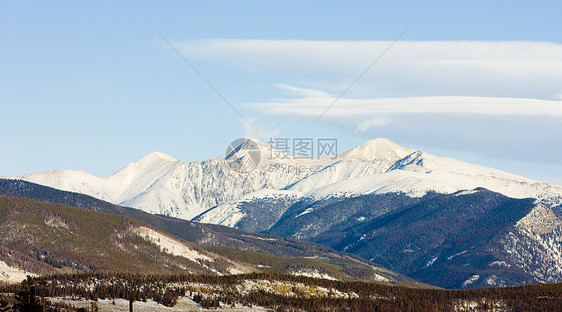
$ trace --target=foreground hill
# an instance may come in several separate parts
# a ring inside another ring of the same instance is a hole
[[[9,268],[15,268],[38,274],[63,271],[70,268],[83,271],[118,270],[169,271],[218,274],[249,272],[280,272],[340,279],[352,279],[371,280],[390,283],[414,283],[411,279],[404,277],[352,255],[341,253],[319,245],[268,235],[251,233],[220,226],[197,224],[189,221],[151,215],[135,209],[121,207],[80,194],[66,192],[22,181],[0,180],[0,194],[36,198],[46,201],[71,203],[100,211],[94,211],[57,204],[52,204],[19,198],[0,196],[4,222],[0,223],[3,237],[0,255]],[[137,256],[154,260],[149,264],[137,261]],[[187,263],[174,261],[178,257],[187,257]],[[201,254],[201,257],[187,255],[192,252]],[[145,246],[140,249],[139,239]],[[116,229],[115,221],[122,225]],[[68,246],[78,246],[76,250]]]
[[[43,274],[68,271],[96,271],[103,270],[148,271],[163,272],[184,270],[195,273],[207,273],[228,272],[242,266],[195,244],[183,241],[152,229],[148,226],[136,220],[118,215],[100,212],[95,212],[63,205],[46,203],[19,198],[0,196],[0,247],[2,260],[7,264],[34,274]]]
[[[324,246],[283,237],[249,232],[218,225],[198,223],[161,215],[155,215],[136,209],[116,205],[82,194],[64,191],[25,181],[0,179],[0,195],[32,199],[45,202],[56,203],[98,211],[119,214],[136,219],[158,229],[188,241],[209,246],[223,247],[269,253],[279,256],[306,257],[319,256],[326,257],[333,253],[348,257],[352,255],[344,255]]]

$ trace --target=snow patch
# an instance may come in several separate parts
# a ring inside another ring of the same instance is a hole
[[[306,210],[294,217],[297,218],[299,217],[310,213],[313,212],[314,209],[312,208],[307,208]]]
[[[496,275],[494,275],[490,276],[490,277],[486,279],[486,284],[492,286],[496,286],[498,283],[498,279]]]
[[[435,257],[431,260],[426,263],[425,268],[432,266],[434,263],[438,258],[438,256]]]
[[[234,274],[244,274],[245,272],[236,268],[232,267],[227,269],[230,274],[236,275]]]
[[[497,266],[500,267],[504,266],[502,267],[507,267],[507,268],[511,267],[511,265],[504,261],[494,261],[487,265],[491,267]]]
[[[462,287],[465,288],[470,285],[479,280],[480,279],[480,275],[476,275],[478,274],[474,275],[469,278],[462,283]]]
[[[549,208],[542,204],[537,202],[535,208],[527,215],[516,223],[516,227],[526,230],[528,232],[535,234],[545,234],[550,233],[560,228],[562,224],[562,220]]]
[[[257,237],[259,236],[247,235],[242,235],[240,236],[252,238],[255,239],[257,239],[265,241],[275,241],[279,240],[275,238]]]
[[[389,279],[380,275],[376,274],[375,274],[373,278],[375,281],[382,282],[389,282]]]
[[[194,262],[198,262],[199,260],[214,261],[213,259],[198,252],[190,248],[184,244],[177,240],[169,237],[146,227],[140,227],[133,229],[134,233],[148,241],[153,243],[160,247],[161,251],[172,255],[177,256],[183,257]]]
[[[332,277],[329,275],[325,273],[320,273],[319,271],[315,270],[316,271],[305,270],[301,270],[299,271],[291,272],[292,275],[301,276],[303,276],[315,278],[333,280],[337,280],[337,279]]]
[[[124,299],[100,299],[96,301],[86,300],[73,300],[66,298],[51,298],[47,299],[52,303],[62,303],[67,304],[77,309],[82,308],[88,311],[94,306],[98,307],[99,311],[104,312],[110,311],[113,312],[129,312],[129,301]],[[212,310],[202,309],[199,304],[187,297],[179,297],[175,306],[169,307],[159,304],[151,299],[149,299],[145,302],[140,300],[133,303],[134,311],[143,312],[169,312],[192,311],[214,311]],[[246,307],[237,306],[236,308],[231,308],[219,309],[215,311],[230,311],[249,312],[253,311],[258,312],[265,312],[269,310],[260,306]]]
[[[463,190],[465,191],[461,191],[454,195],[457,196],[468,195],[473,194],[479,192],[476,190]]]
[[[26,279],[28,275],[31,276],[36,276],[35,274],[16,268],[10,266],[5,262],[1,260],[0,261],[0,281],[4,282],[13,283],[18,283]]]
[[[460,252],[448,257],[447,258],[448,261],[453,259],[458,256],[466,253],[467,252],[469,251],[467,250]]]

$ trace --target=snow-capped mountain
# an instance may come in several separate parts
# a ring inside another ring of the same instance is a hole
[[[367,194],[377,194],[397,192],[416,197],[422,196],[430,191],[449,194],[462,190],[470,190],[481,187],[515,198],[535,197],[550,206],[562,204],[562,187],[525,178],[490,168],[483,167],[448,158],[439,157],[404,147],[385,139],[374,139],[333,158],[309,159],[297,158],[280,152],[261,142],[253,140],[259,147],[260,161],[256,168],[248,173],[240,172],[229,167],[224,155],[201,162],[184,162],[162,153],[156,152],[126,166],[109,177],[96,177],[82,171],[58,170],[24,175],[21,179],[61,189],[85,194],[117,204],[141,209],[150,212],[190,219],[206,211],[199,221],[234,225],[242,216],[237,209],[237,204],[255,198],[283,197],[288,199],[307,198],[319,199],[336,196],[345,197]]]
[[[258,141],[248,142],[252,154],[239,155],[230,151],[218,157],[201,162],[184,162],[161,153],[153,153],[105,178],[98,178],[81,171],[58,170],[24,176],[20,179],[61,189],[90,195],[117,204],[205,223],[219,224],[255,232],[263,232],[318,243],[340,251],[353,253],[421,281],[446,288],[483,287],[562,281],[562,187],[529,179],[497,170],[437,156],[400,146],[386,139],[375,139],[332,158],[310,159],[295,158]],[[233,151],[243,150],[245,146],[234,146]]]

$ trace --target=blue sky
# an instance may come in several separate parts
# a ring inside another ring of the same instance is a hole
[[[251,134],[267,142],[267,137],[337,137],[340,152],[373,138],[384,137],[406,146],[483,165],[562,185],[562,36],[561,3],[556,1],[527,2],[509,1],[407,1],[369,2],[363,1],[285,2],[253,1],[134,1],[79,3],[75,1],[29,2],[4,2],[0,14],[0,67],[0,175],[15,175],[61,168],[84,170],[98,176],[108,176],[122,166],[156,150],[186,161],[202,160],[222,154],[231,140]],[[250,128],[150,27],[149,22],[170,41],[251,124]],[[311,127],[311,123],[412,23],[411,28]]]

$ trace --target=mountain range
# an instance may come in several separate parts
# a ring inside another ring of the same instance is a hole
[[[352,253],[425,283],[447,288],[464,288],[506,286],[540,282],[562,282],[562,187],[488,168],[403,147],[386,139],[376,139],[336,156],[317,159],[298,158],[284,153],[258,141],[251,141],[252,148],[259,153],[259,161],[250,173],[232,168],[227,154],[201,162],[183,162],[161,153],[153,153],[105,178],[98,178],[81,171],[57,170],[27,175],[12,179],[37,183],[59,189],[88,195],[119,205],[137,208],[141,211],[196,221],[202,223],[222,225],[256,233],[269,234],[321,244],[342,252]]]
[[[448,158],[439,157],[404,147],[385,139],[374,139],[337,156],[317,159],[298,158],[284,153],[256,140],[261,156],[256,169],[247,173],[233,170],[229,167],[224,155],[201,162],[185,162],[159,152],[152,153],[138,161],[129,164],[110,176],[99,178],[82,171],[70,170],[56,170],[25,175],[19,179],[60,189],[89,195],[118,205],[137,208],[146,211],[186,219],[191,219],[205,212],[206,216],[200,221],[234,226],[242,216],[235,208],[239,202],[254,198],[273,197],[282,197],[287,199],[341,197],[351,197],[362,194],[403,193],[410,196],[419,197],[431,192],[449,194],[463,190],[470,190],[481,187],[515,198],[536,198],[550,206],[562,205],[562,187],[479,166]],[[212,208],[214,212],[206,211]]]

